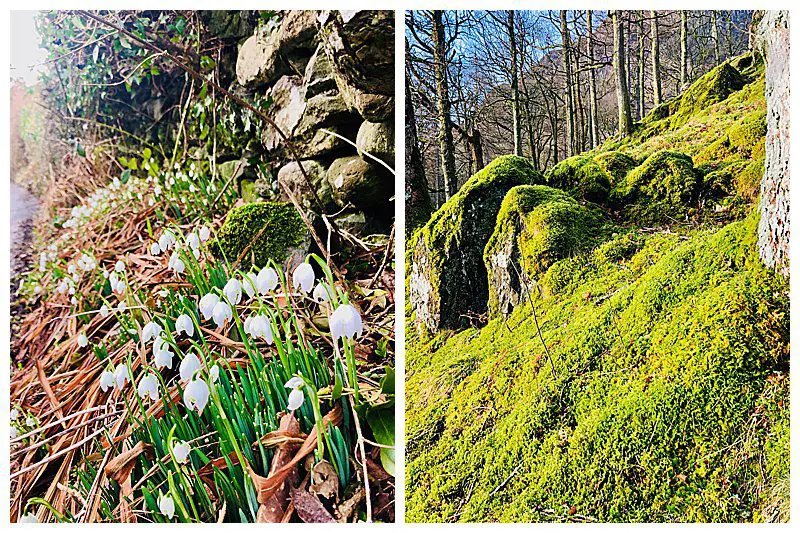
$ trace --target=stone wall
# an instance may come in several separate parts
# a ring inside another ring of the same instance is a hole
[[[265,24],[261,24],[240,44],[235,70],[238,89],[252,96],[266,96],[270,104],[267,112],[288,138],[316,193],[329,213],[345,208],[345,215],[386,227],[394,212],[390,200],[394,190],[394,176],[379,163],[363,154],[368,152],[394,169],[394,14],[389,11],[284,11]],[[272,127],[264,126],[260,135],[261,145],[278,181],[290,187],[307,207],[318,211],[319,207],[297,162],[293,161],[286,140]],[[255,190],[263,197],[281,190],[273,183],[256,183]],[[357,144],[358,150],[343,138]]]

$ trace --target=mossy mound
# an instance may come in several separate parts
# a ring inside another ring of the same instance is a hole
[[[628,193],[635,196],[643,195],[656,202],[662,202],[671,207],[679,207],[691,204],[696,195],[699,181],[697,172],[694,167],[692,158],[679,152],[664,150],[655,153],[649,157],[638,167],[630,172],[627,177]]]
[[[307,241],[307,230],[300,216],[291,204],[278,202],[260,202],[249,204],[231,209],[210,247],[215,255],[232,263],[242,256],[241,265],[245,269],[251,265],[263,267],[271,260],[280,263],[284,261],[292,249]]]
[[[425,337],[407,329],[406,419],[407,423],[407,519],[412,522],[451,521],[566,521],[577,516],[599,521],[714,522],[762,521],[768,509],[788,507],[789,453],[789,301],[787,280],[764,268],[756,251],[756,215],[715,230],[696,229],[688,232],[634,233],[601,254],[590,253],[554,263],[547,275],[558,270],[564,283],[557,297],[541,297],[533,290],[535,310],[523,303],[509,317],[450,336]]]
[[[578,155],[566,159],[558,163],[547,172],[545,177],[548,185],[568,191],[578,198],[597,203],[604,203],[608,198],[611,187],[611,176],[589,155]]]
[[[694,115],[712,105],[724,100],[732,93],[741,89],[747,81],[743,75],[727,61],[710,71],[695,82],[683,93],[678,106],[671,118],[671,127],[676,127],[684,124]]]
[[[594,157],[594,161],[612,177],[612,186],[623,182],[629,172],[637,166],[637,162],[631,157],[623,152],[613,150],[601,153]]]
[[[493,231],[498,211],[507,192],[514,186],[544,182],[543,176],[536,171],[529,159],[516,156],[500,156],[471,178],[433,216],[428,223],[417,231],[408,242],[409,282],[409,301],[418,321],[431,331],[460,328],[467,322],[464,315],[485,313],[488,295],[487,274],[483,261],[484,248]]]
[[[562,191],[544,185],[517,186],[508,192],[498,213],[496,225],[484,251],[484,261],[488,273],[489,293],[488,307],[490,316],[496,316],[500,313],[507,315],[521,302],[525,301],[528,292],[533,289],[535,279],[546,271],[557,260],[572,256],[590,245],[601,223],[600,216],[596,211],[581,205],[573,198]]]

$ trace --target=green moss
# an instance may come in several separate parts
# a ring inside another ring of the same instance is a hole
[[[628,155],[622,152],[613,150],[598,154],[594,159],[597,164],[611,176],[613,185],[623,182],[631,170],[637,166],[637,162]]]
[[[737,91],[745,85],[746,81],[738,70],[726,62],[713,69],[692,84],[688,90],[684,92],[680,100],[680,104],[674,114],[670,117],[672,127],[680,126],[687,122],[691,117],[710,106],[726,99],[732,92]]]
[[[217,257],[224,257],[231,263],[237,260],[252,241],[252,244],[240,263],[245,268],[251,265],[263,268],[270,259],[280,263],[286,258],[290,249],[300,245],[305,239],[306,230],[302,219],[291,204],[278,202],[260,202],[237,207],[230,210],[211,247]]]
[[[611,186],[611,175],[590,156],[578,155],[564,160],[555,165],[546,175],[547,184],[551,186],[566,190],[578,198],[597,203],[603,203],[607,200]]]
[[[663,202],[674,207],[684,206],[690,204],[694,198],[697,191],[698,181],[698,174],[695,169],[692,158],[679,152],[663,150],[655,153],[649,157],[638,167],[629,173],[627,177],[627,184],[629,192],[636,194],[642,194],[657,202]]]
[[[486,271],[483,261],[483,250],[493,231],[498,211],[508,190],[518,185],[544,183],[544,178],[533,166],[529,159],[516,156],[500,156],[473,176],[433,215],[428,223],[413,234],[408,243],[409,295],[417,319],[432,331],[462,327],[464,323],[463,315],[469,312],[485,313],[488,292]]]
[[[728,138],[730,142],[730,146],[738,152],[746,156],[756,156],[764,154],[764,141],[767,129],[766,120],[766,110],[760,110],[746,117],[741,123],[731,128],[728,132]]]
[[[412,521],[562,521],[579,514],[600,521],[757,521],[776,516],[774,509],[788,509],[789,438],[788,433],[789,300],[787,281],[762,267],[756,248],[756,215],[716,230],[634,234],[627,246],[623,235],[602,251],[555,262],[546,275],[563,279],[558,297],[539,298],[534,290],[536,317],[529,305],[520,305],[508,318],[493,320],[483,328],[421,340],[411,328],[407,333],[407,520]]]

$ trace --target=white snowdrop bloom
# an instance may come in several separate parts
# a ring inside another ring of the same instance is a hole
[[[155,203],[153,198],[149,198],[151,199],[148,199],[148,206],[152,207],[154,204]]]
[[[189,458],[189,454],[191,450],[189,444],[184,441],[179,441],[174,444],[172,448],[172,452],[177,462],[183,464],[187,463]]]
[[[214,306],[212,313],[213,319],[218,327],[223,327],[228,320],[232,318],[232,309],[226,302],[220,301]]]
[[[70,285],[69,289],[68,291],[70,295],[74,295],[76,291],[76,289],[74,285]]]
[[[204,242],[208,240],[210,237],[210,229],[206,226],[202,226],[198,231],[200,239]]]
[[[123,312],[127,309],[127,305],[125,301],[121,301],[117,306],[117,308],[119,312]]]
[[[153,190],[154,194],[158,196],[160,196],[162,192],[162,189],[160,185],[156,185]]]
[[[33,290],[34,294],[38,294],[41,293],[42,287],[38,285],[36,285]]]
[[[114,373],[107,369],[101,374],[100,381],[100,387],[103,392],[105,392],[113,385],[114,379]]]
[[[154,256],[156,256],[160,255],[161,251],[161,250],[160,246],[158,242],[155,242],[151,244],[150,250],[150,254]]]
[[[28,416],[26,419],[25,423],[27,426],[32,428],[33,427],[36,425],[36,419],[32,416]]]
[[[250,334],[255,337],[260,338],[269,344],[273,344],[273,334],[269,318],[263,315],[257,315],[253,317],[250,326]]]
[[[160,369],[164,367],[171,369],[172,367],[172,361],[174,354],[167,348],[162,348],[155,353],[155,364],[157,369]]]
[[[205,320],[209,320],[213,316],[213,311],[216,305],[220,300],[219,296],[213,293],[209,293],[202,297],[199,303],[199,308]]]
[[[177,274],[182,274],[185,270],[185,264],[182,259],[178,258],[177,258],[174,263],[172,267],[173,271]]]
[[[57,287],[56,291],[62,294],[63,294],[67,292],[69,288],[69,286],[66,280],[62,280]]]
[[[215,364],[211,368],[209,372],[210,377],[212,381],[213,382],[217,382],[219,377],[220,370],[219,366]]]
[[[19,431],[16,426],[11,426],[10,429],[10,438],[12,439],[16,439],[19,435]]]
[[[190,184],[189,190],[191,193],[195,193],[197,189],[196,188],[194,185],[195,184]]]
[[[19,518],[18,523],[39,523],[39,521],[37,517],[32,513],[26,513],[26,514]]]
[[[189,410],[197,410],[198,414],[201,414],[207,404],[210,394],[208,385],[201,379],[195,379],[188,384],[184,392],[184,402]]]
[[[144,326],[142,330],[142,341],[146,343],[153,339],[158,338],[164,329],[158,323],[151,321]]]
[[[192,249],[192,254],[196,260],[199,260],[201,254],[200,249]]]
[[[71,301],[71,305],[75,306],[76,305],[78,304],[78,299],[74,296],[73,296],[70,301]]]
[[[189,381],[202,366],[200,359],[193,353],[189,353],[182,361],[179,368],[180,376],[183,381]]]
[[[114,371],[114,385],[116,388],[121,390],[125,385],[125,384],[130,378],[128,367],[124,364],[120,364]]]
[[[109,307],[105,304],[103,304],[99,310],[99,315],[103,318],[109,317],[108,316],[110,312]]]
[[[81,332],[78,337],[77,341],[78,345],[82,348],[86,347],[88,344],[88,339],[85,333]]]
[[[294,288],[303,292],[306,293],[310,292],[313,288],[315,278],[313,268],[309,263],[301,263],[294,271],[292,277],[292,284]]]
[[[121,273],[125,271],[125,264],[122,260],[118,260],[116,263],[114,268],[115,272]]]
[[[240,303],[242,296],[242,285],[240,281],[235,278],[231,278],[226,284],[223,289],[224,293],[228,299],[233,305],[237,305]]]
[[[257,275],[251,272],[249,272],[243,275],[242,285],[245,292],[248,298],[253,298],[257,290]]]
[[[75,274],[77,269],[75,264],[70,264],[67,270],[70,275]]]
[[[193,232],[186,236],[186,241],[190,248],[194,250],[200,248],[200,239],[197,233]]]
[[[333,291],[330,285],[324,282],[319,282],[315,287],[312,296],[315,301],[320,302],[329,302],[333,295]]]
[[[264,267],[259,271],[257,278],[257,289],[261,295],[265,295],[276,288],[279,281],[277,273],[272,267]]]
[[[77,272],[72,275],[72,279],[74,282],[78,282],[80,280],[80,276]]]
[[[360,315],[352,305],[348,304],[343,304],[336,309],[332,314],[330,318],[330,330],[335,342],[342,337],[350,339],[363,335],[363,323]]]
[[[174,517],[175,509],[175,505],[173,500],[171,496],[161,494],[158,500],[159,509],[161,513],[171,519]]]
[[[9,414],[10,420],[15,421],[18,419],[19,415],[19,411],[15,408],[10,411],[10,416]]]
[[[288,411],[293,411],[301,407],[304,401],[304,395],[301,389],[293,389],[289,394],[288,398],[287,407]]]
[[[163,232],[159,239],[158,243],[161,250],[165,251],[169,249],[176,243],[176,239],[174,233],[168,229],[163,231]]]
[[[154,401],[159,398],[158,378],[153,373],[149,373],[140,380],[137,389],[138,394],[143,400],[147,397]]]
[[[187,337],[192,337],[194,334],[194,325],[192,320],[190,316],[186,314],[182,314],[176,319],[175,326],[176,336],[178,336],[182,333],[185,333]]]
[[[301,377],[295,376],[288,380],[285,384],[285,388],[295,389],[303,387],[305,384],[304,380]]]

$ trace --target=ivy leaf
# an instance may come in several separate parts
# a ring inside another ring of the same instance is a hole
[[[180,18],[179,18],[175,24],[175,28],[176,32],[180,35],[183,35],[185,31],[186,27],[186,19],[182,17]]]
[[[86,153],[85,150],[79,141],[76,141],[76,152],[82,157],[86,157]]]
[[[380,448],[380,457],[383,468],[391,475],[395,476],[395,450],[394,411],[393,407],[381,407],[379,408],[372,408],[368,410],[366,417],[367,422],[371,428],[376,441],[380,444],[386,446],[390,446],[393,448]]]
[[[131,170],[127,169],[122,173],[120,177],[120,181],[124,184],[128,182],[130,178],[131,174]]]

